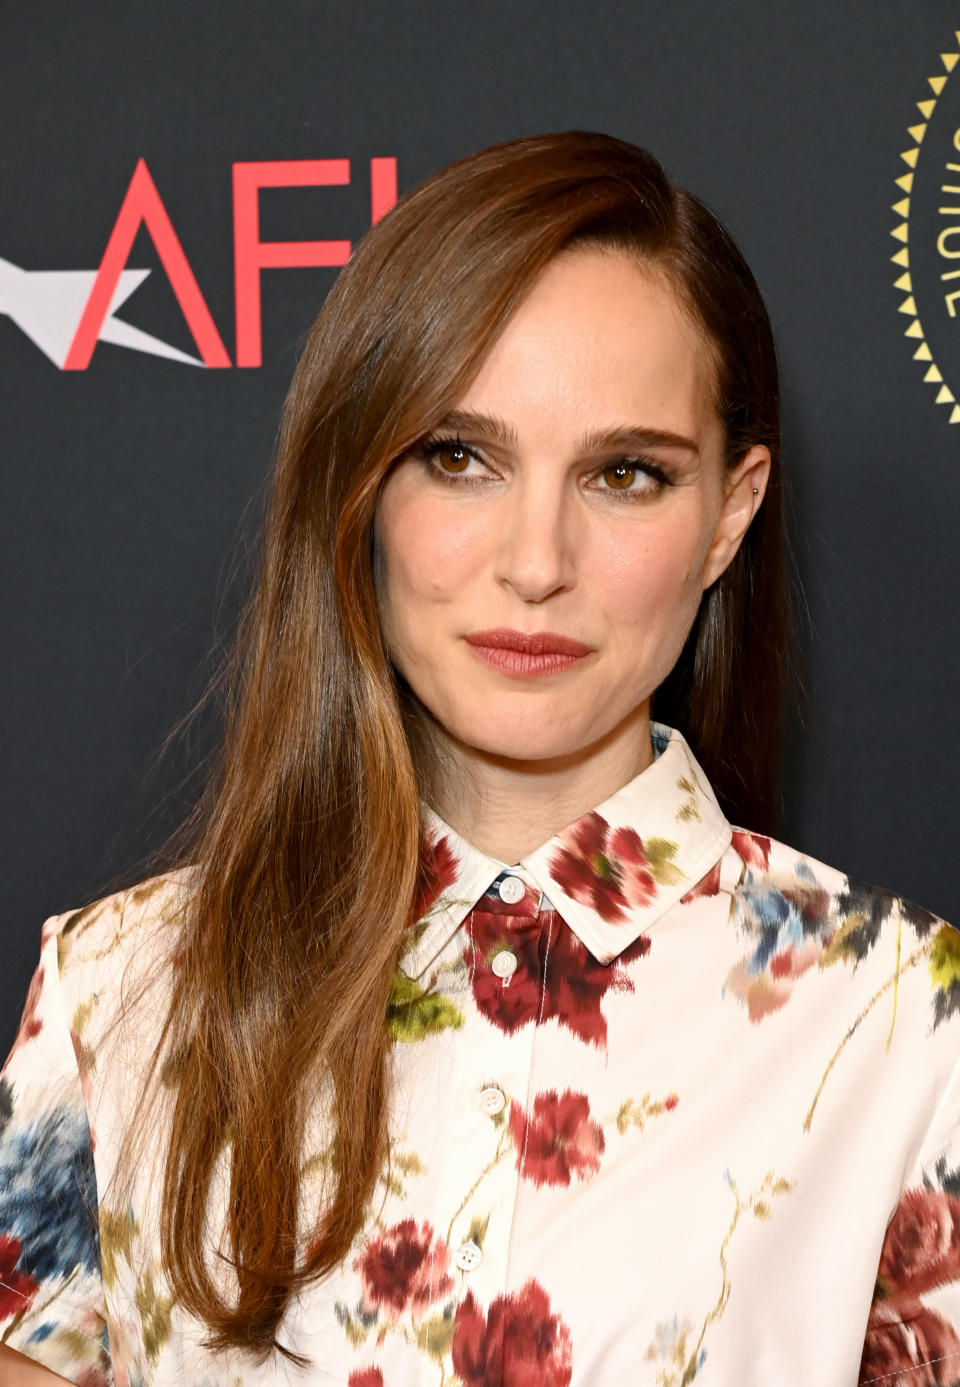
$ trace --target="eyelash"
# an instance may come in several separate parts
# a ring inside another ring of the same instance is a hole
[[[596,470],[590,476],[601,476],[607,468],[621,464],[630,467],[647,476],[657,484],[654,490],[646,489],[636,491],[629,489],[621,490],[613,487],[599,488],[617,501],[637,502],[658,494],[663,488],[674,485],[673,479],[660,463],[643,457],[627,456],[612,459]],[[466,479],[460,474],[445,472],[433,462],[437,454],[449,449],[459,449],[470,458],[484,465],[485,461],[476,449],[465,443],[457,437],[429,437],[422,440],[413,453],[425,466],[431,476],[451,486],[478,484],[479,479]]]

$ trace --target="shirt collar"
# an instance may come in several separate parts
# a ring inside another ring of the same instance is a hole
[[[676,731],[655,722],[651,729],[655,759],[648,768],[606,800],[516,863],[516,873],[542,893],[599,963],[609,963],[662,916],[717,863],[731,841],[731,829],[685,739]],[[429,884],[400,966],[410,978],[419,978],[487,890],[510,866],[475,849],[431,810],[424,809],[424,851]]]

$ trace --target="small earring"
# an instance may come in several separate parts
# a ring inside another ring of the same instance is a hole
[[[758,495],[758,488],[754,487],[753,489],[753,493],[754,495]]]

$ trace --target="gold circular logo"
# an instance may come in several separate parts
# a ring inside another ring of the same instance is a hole
[[[949,407],[949,423],[960,423],[960,249],[960,78],[950,79],[960,60],[960,29],[949,50],[940,54],[940,69],[927,79],[928,89],[916,104],[923,120],[909,126],[910,146],[899,155],[907,169],[895,179],[899,197],[892,207],[898,222],[890,233],[899,244],[892,258],[898,272],[893,286],[905,296],[899,304],[899,311],[910,319],[904,335],[916,346],[912,357],[923,365],[925,382],[936,388],[935,403]]]

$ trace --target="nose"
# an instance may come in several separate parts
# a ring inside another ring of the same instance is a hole
[[[576,580],[575,557],[575,518],[570,500],[562,489],[522,482],[513,488],[504,502],[496,521],[501,527],[497,549],[497,581],[511,589],[523,602],[540,603],[557,594],[573,587]]]

